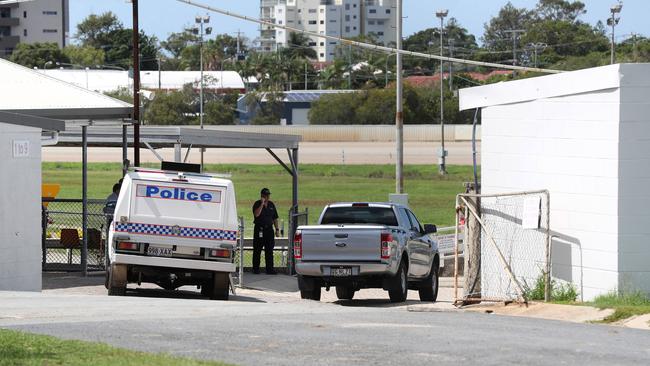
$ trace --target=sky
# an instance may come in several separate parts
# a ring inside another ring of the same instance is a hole
[[[479,40],[483,32],[484,25],[491,17],[496,15],[501,7],[506,4],[508,0],[403,0],[403,11],[405,16],[403,33],[404,37],[424,29],[436,26],[439,21],[434,14],[436,9],[449,9],[449,16],[454,17]],[[195,15],[207,13],[204,10],[175,0],[139,0],[140,28],[148,34],[154,34],[162,41],[171,33],[180,31],[186,26],[193,25]],[[71,37],[76,31],[76,24],[92,13],[99,14],[110,10],[116,13],[125,26],[132,27],[131,4],[129,0],[70,0],[70,28]],[[615,28],[618,41],[626,38],[633,33],[650,36],[650,22],[646,19],[650,13],[650,0],[624,0],[620,24]],[[224,33],[235,34],[239,29],[252,41],[258,34],[256,24],[217,14],[211,14],[211,24],[214,33]],[[244,15],[258,17],[260,0],[195,0],[201,3]],[[593,25],[599,20],[605,22],[609,15],[609,9],[617,0],[583,0],[587,7],[587,13],[580,18]],[[537,0],[511,0],[514,6],[533,8]]]

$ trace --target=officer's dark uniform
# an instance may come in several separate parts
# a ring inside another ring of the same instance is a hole
[[[267,206],[263,208],[259,216],[254,219],[253,259],[253,272],[258,273],[260,265],[260,257],[262,249],[264,247],[265,257],[265,267],[267,273],[274,273],[273,256],[273,251],[275,243],[274,239],[275,233],[273,226],[273,221],[279,218],[274,203],[268,200]],[[253,206],[253,212],[262,205],[262,200],[257,200]]]

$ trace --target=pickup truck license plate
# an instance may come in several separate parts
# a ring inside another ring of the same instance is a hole
[[[166,257],[172,257],[173,252],[172,248],[157,247],[153,246],[149,246],[147,250],[147,255],[151,256]]]
[[[352,274],[352,268],[348,267],[347,268],[343,267],[344,268],[331,268],[330,271],[331,276],[340,277],[351,276]]]

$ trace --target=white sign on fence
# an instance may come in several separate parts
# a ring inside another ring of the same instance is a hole
[[[13,140],[13,157],[16,158],[22,158],[29,157],[30,155],[30,145],[29,140]]]
[[[525,198],[523,204],[522,227],[525,229],[538,229],[540,224],[541,196],[531,196]]]

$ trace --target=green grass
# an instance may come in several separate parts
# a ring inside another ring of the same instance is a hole
[[[395,192],[394,165],[300,165],[299,198],[300,211],[308,207],[310,224],[315,222],[326,204],[339,201],[387,201],[389,193]],[[410,165],[405,167],[405,189],[409,196],[410,205],[423,223],[432,223],[441,227],[453,225],[455,195],[464,191],[463,182],[472,180],[472,166],[448,166],[448,176],[439,176],[435,165]],[[229,164],[227,165],[206,165],[206,171],[217,173],[230,173],[235,186],[239,214],[246,218],[247,227],[251,226],[252,214],[251,207],[254,201],[258,199],[260,188],[267,187],[272,191],[272,198],[281,214],[281,219],[287,220],[287,213],[291,205],[291,176],[278,164],[261,165]],[[58,198],[81,198],[81,163],[43,163],[43,183],[59,183],[62,187]],[[108,196],[113,185],[121,176],[120,164],[110,163],[90,163],[89,168],[89,198],[104,198]]]
[[[577,290],[574,284],[570,283],[563,283],[551,278],[550,285],[551,301],[554,303],[558,303],[567,304],[575,302],[578,296]],[[531,286],[525,282],[523,283],[525,297],[529,300],[540,301],[545,300],[545,292],[546,276],[543,274],[537,277],[533,286]]]
[[[613,314],[603,319],[603,322],[608,323],[614,322],[629,318],[636,315],[641,315],[650,313],[650,298],[645,294],[639,291],[632,291],[623,293],[611,292],[608,294],[596,297],[591,304],[596,307],[602,309],[610,308],[616,310]]]
[[[111,347],[104,344],[79,341],[64,340],[49,336],[38,335],[10,330],[0,329],[0,365],[64,365],[68,366],[83,365],[92,365],[97,366],[110,365],[225,365],[224,363],[199,361],[159,354],[150,354]]]

